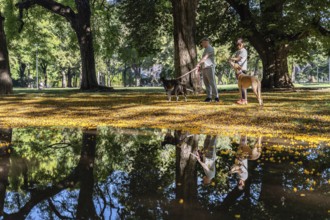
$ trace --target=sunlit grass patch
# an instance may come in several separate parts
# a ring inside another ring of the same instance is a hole
[[[93,127],[104,125],[119,127],[145,127],[178,129],[187,130],[194,133],[225,134],[243,133],[255,136],[261,134],[271,136],[283,136],[300,140],[319,141],[330,141],[330,113],[329,109],[330,101],[330,93],[325,91],[317,91],[267,92],[263,93],[264,107],[259,107],[256,98],[249,92],[249,106],[239,106],[234,103],[238,97],[237,91],[220,91],[221,103],[206,103],[202,102],[205,96],[201,95],[188,97],[188,102],[181,101],[177,102],[167,102],[164,90],[158,89],[149,94],[143,91],[118,91],[111,93],[82,93],[77,90],[47,90],[43,92],[34,93],[21,90],[16,91],[14,95],[0,98],[0,116],[2,126],[11,127],[45,126]]]

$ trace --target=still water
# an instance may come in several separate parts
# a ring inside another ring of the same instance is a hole
[[[242,135],[229,137],[191,134],[183,131],[148,129],[122,129],[107,127],[100,127],[94,130],[61,128],[36,128],[0,129],[0,207],[1,219],[171,219],[330,219],[330,149],[326,143],[312,143],[269,137],[249,137]]]

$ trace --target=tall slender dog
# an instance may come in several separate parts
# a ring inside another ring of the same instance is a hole
[[[244,93],[246,100],[243,104],[247,104],[247,89],[252,86],[252,89],[258,100],[260,106],[264,105],[263,104],[263,101],[261,95],[261,85],[260,81],[257,77],[248,75],[244,73],[242,73],[241,66],[236,63],[229,61],[230,65],[232,66],[236,73],[237,81],[238,79],[238,84],[239,92],[241,96],[241,99],[243,99],[243,93]]]

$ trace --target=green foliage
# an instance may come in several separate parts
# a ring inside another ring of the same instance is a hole
[[[286,44],[290,46],[290,54],[297,56],[307,56],[309,51],[317,49],[318,53],[328,54],[330,50],[329,39],[329,28],[330,30],[329,19],[330,13],[327,9],[330,2],[321,0],[319,1],[309,0],[299,1],[295,0],[285,1],[275,1],[269,0],[257,1],[253,0],[245,1],[239,0],[235,1],[227,0],[217,0],[213,1],[201,0],[199,5],[198,14],[198,25],[200,36],[210,36],[217,43],[222,43],[233,42],[238,37],[243,37],[248,39],[253,35],[259,33],[267,39],[259,39],[260,41],[264,40],[271,45],[275,45]],[[240,5],[234,8],[234,4]],[[244,13],[245,18],[242,17]]]
[[[320,60],[325,61],[330,52],[329,29],[329,10],[326,10],[328,1],[319,0],[315,1],[307,0],[302,1],[292,0],[283,2],[266,0],[260,1],[251,0],[247,1],[237,0],[233,1],[243,5],[248,4],[248,8],[251,14],[251,19],[242,21],[239,12],[230,4],[232,1],[219,0],[212,1],[200,0],[197,12],[197,29],[196,44],[204,36],[210,37],[217,51],[217,73],[223,72],[223,83],[234,83],[235,79],[226,60],[236,50],[233,43],[237,37],[243,37],[247,39],[257,32],[262,33],[260,41],[266,41],[289,45],[289,55],[292,62],[301,64],[308,63],[315,63],[316,53]],[[172,4],[169,0],[150,0],[136,1],[132,0],[110,1],[96,0],[91,2],[92,18],[92,28],[94,36],[94,46],[96,62],[96,70],[104,79],[106,85],[122,85],[126,78],[125,84],[136,85],[137,78],[141,77],[138,70],[141,67],[147,69],[158,63],[163,66],[162,75],[173,78],[174,58]],[[36,53],[38,49],[39,67],[39,78],[42,82],[45,78],[39,65],[47,66],[48,85],[59,86],[62,79],[62,71],[72,70],[75,79],[79,79],[80,65],[79,49],[76,36],[69,24],[61,17],[47,12],[42,8],[37,6],[32,10],[24,11],[24,27],[21,33],[18,33],[20,23],[18,19],[19,14],[15,4],[17,0],[0,0],[1,4],[0,10],[6,18],[5,25],[8,41],[12,74],[15,81],[35,81],[36,73]],[[253,45],[248,44],[249,58],[249,69],[260,76],[262,71],[260,58]],[[60,3],[67,5],[76,10],[74,0],[67,1],[59,0]],[[320,72],[326,74],[326,66],[324,61]],[[315,75],[315,64],[310,75]],[[279,9],[284,13],[278,13]]]
[[[153,1],[147,0],[138,1],[130,0],[121,0],[121,6],[122,12],[120,18],[128,30],[128,39],[127,46],[135,48],[137,51],[139,56],[144,57],[149,55],[153,55],[159,51],[159,47],[160,43],[159,41],[160,35],[164,33],[164,28],[169,24],[162,25],[161,21],[162,22],[166,22],[168,17],[166,7],[170,6],[165,0],[161,1],[151,0]],[[161,19],[163,15],[165,18]]]

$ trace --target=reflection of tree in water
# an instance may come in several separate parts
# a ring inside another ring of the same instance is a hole
[[[32,219],[36,216],[43,219],[65,218],[72,219],[103,219],[109,216],[115,217],[114,211],[121,219],[197,219],[231,217],[239,213],[243,219],[282,219],[306,216],[310,218],[320,219],[328,204],[323,192],[329,191],[329,184],[324,183],[330,176],[328,165],[330,149],[321,147],[291,152],[292,150],[278,150],[273,143],[263,143],[264,149],[261,158],[257,161],[249,161],[249,175],[244,190],[238,190],[236,178],[228,177],[228,173],[235,160],[235,153],[240,148],[239,137],[217,137],[216,176],[212,185],[206,187],[198,183],[198,176],[204,175],[203,168],[196,163],[196,158],[191,156],[204,142],[204,135],[194,135],[179,131],[169,131],[165,136],[159,130],[98,128],[98,130],[78,130],[62,129],[58,130],[46,129],[42,130],[25,128],[19,129],[7,130],[0,130],[0,141],[10,143],[12,138],[12,150],[8,152],[9,146],[0,148],[1,152],[0,169],[0,205],[5,206],[5,219],[21,219],[27,216]],[[315,189],[309,195],[306,191],[306,200],[291,191],[296,186],[298,190],[308,190],[311,185]],[[246,144],[250,147],[254,146],[257,138],[247,138]],[[275,163],[269,158],[281,158],[282,163]],[[306,182],[307,177],[316,182],[316,185]],[[304,170],[315,171],[306,177]]]
[[[178,131],[174,131],[174,138],[169,138],[173,140],[171,144],[176,146],[176,175],[175,180],[176,188],[175,190],[176,198],[171,204],[170,214],[170,218],[177,219],[187,219],[203,217],[205,213],[201,208],[199,203],[197,199],[197,179],[196,158],[191,154],[196,154],[198,147],[199,135],[193,135],[186,132]],[[167,135],[168,136],[172,135],[169,132]]]
[[[74,218],[81,219],[95,219],[96,214],[94,204],[92,200],[94,181],[93,172],[95,155],[96,139],[96,130],[83,130],[83,144],[81,148],[81,155],[77,166],[64,178],[58,181],[55,180],[53,183],[46,186],[38,187],[36,186],[27,190],[28,198],[19,199],[25,203],[18,206],[13,213],[4,213],[4,219],[24,219],[31,211],[34,207],[40,203],[40,206],[44,206],[44,202],[48,201],[48,210],[50,210],[59,218],[71,218],[66,216],[61,215],[62,211],[60,206],[58,207],[52,202],[51,198],[65,189],[72,188],[79,182],[80,189],[79,194],[76,215]]]
[[[10,165],[10,155],[11,151],[10,147],[12,136],[12,129],[0,129],[0,180],[0,216],[3,216],[4,205],[6,193],[7,186],[8,184],[8,177]]]
[[[127,175],[124,175],[122,184],[118,186],[117,191],[113,194],[116,196],[123,207],[119,212],[120,217],[123,219],[137,218],[146,219],[150,219],[159,218],[165,214],[168,201],[167,195],[163,192],[171,183],[173,172],[173,168],[168,168],[173,166],[171,160],[163,161],[170,156],[166,154],[172,151],[166,152],[161,148],[161,136],[153,134],[149,135],[137,134],[123,134],[126,140],[126,144],[122,145],[123,148],[128,148],[129,150],[125,152],[127,160],[130,164],[127,170]]]

